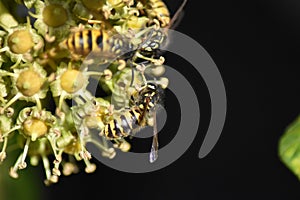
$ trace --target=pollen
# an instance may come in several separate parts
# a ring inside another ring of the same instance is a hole
[[[13,53],[19,54],[23,54],[29,51],[34,45],[34,43],[31,35],[28,30],[18,30],[14,32],[8,37],[8,45],[10,49]]]
[[[65,24],[65,23],[68,19],[68,15],[67,12],[63,6],[58,4],[53,4],[46,6],[43,11],[42,16],[43,14],[43,19],[44,23],[48,25],[49,26],[54,27],[58,27]]]
[[[30,69],[29,69],[20,73],[20,74],[17,80],[16,85],[20,92],[25,96],[29,97],[39,92],[43,84],[43,80],[41,76],[36,72]]]
[[[85,79],[83,75],[80,71],[73,69],[72,69],[64,72],[61,77],[61,85],[62,89],[69,93],[74,93],[81,89],[84,85]]]

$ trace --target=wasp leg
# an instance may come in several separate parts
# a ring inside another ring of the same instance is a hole
[[[135,54],[134,59],[135,61],[138,57],[139,58],[149,61],[155,65],[161,65],[165,62],[165,58],[162,56],[161,55],[158,59],[152,58],[147,57],[143,55],[137,51]]]

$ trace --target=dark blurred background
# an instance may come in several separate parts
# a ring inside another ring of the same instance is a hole
[[[60,199],[158,199],[253,199],[271,198],[276,199],[298,199],[300,195],[300,183],[294,175],[280,162],[277,151],[278,140],[286,128],[296,117],[300,112],[300,86],[299,73],[300,62],[299,58],[300,48],[300,2],[293,0],[259,0],[255,1],[221,0],[200,1],[189,0],[185,8],[185,14],[181,22],[175,29],[198,41],[212,57],[221,72],[226,87],[228,102],[228,109],[226,123],[219,141],[211,153],[203,159],[198,159],[198,152],[208,125],[209,117],[209,100],[207,90],[200,75],[195,74],[186,63],[174,55],[166,54],[167,64],[183,71],[194,87],[198,94],[201,114],[200,130],[192,145],[182,157],[168,167],[155,172],[140,174],[132,174],[116,171],[98,162],[96,172],[92,174],[85,174],[82,167],[80,174],[67,177],[61,177],[59,183],[43,189],[42,193],[45,200]],[[167,93],[166,102],[169,112],[176,112],[176,103],[171,93]],[[179,1],[168,0],[168,4],[173,12],[179,5]],[[166,145],[173,137],[162,136],[162,145]]]

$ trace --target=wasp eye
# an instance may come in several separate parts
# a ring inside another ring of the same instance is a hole
[[[152,83],[148,83],[148,88],[150,88],[152,90],[156,90],[157,87],[158,86]]]

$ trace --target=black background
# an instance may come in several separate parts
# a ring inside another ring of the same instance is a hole
[[[98,170],[92,174],[82,173],[68,177],[62,177],[59,183],[43,190],[44,199],[102,199],[106,198],[121,199],[220,199],[261,199],[265,198],[280,199],[295,199],[300,197],[300,184],[296,177],[280,162],[277,153],[278,140],[283,133],[286,126],[293,121],[300,112],[299,77],[298,73],[300,65],[299,57],[300,39],[300,2],[293,0],[246,0],[242,1],[234,0],[215,0],[203,1],[189,0],[185,8],[185,15],[176,30],[186,34],[199,42],[212,57],[219,69],[225,83],[228,101],[228,109],[225,127],[217,144],[211,153],[203,159],[198,159],[198,153],[208,122],[209,113],[207,95],[207,90],[203,88],[203,82],[201,77],[191,73],[189,80],[193,83],[199,82],[199,86],[195,86],[199,96],[203,96],[203,99],[199,98],[200,106],[204,113],[203,121],[199,124],[204,126],[199,133],[193,144],[183,156],[171,165],[158,171],[142,174],[130,174],[113,170],[98,162]],[[166,60],[175,65],[180,65],[176,58],[172,59],[172,55]],[[169,0],[172,9],[178,5]],[[183,69],[188,74],[189,68]],[[173,103],[167,100],[167,105]]]

